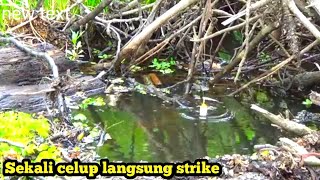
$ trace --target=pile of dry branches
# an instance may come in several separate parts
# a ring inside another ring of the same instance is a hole
[[[190,82],[196,72],[201,70],[196,67],[205,62],[209,62],[209,72],[206,68],[207,75],[212,76],[211,83],[216,83],[227,74],[234,72],[234,82],[238,81],[241,73],[256,71],[258,75],[231,95],[243,90],[251,84],[259,82],[266,79],[279,71],[291,71],[283,76],[284,80],[288,74],[301,72],[301,63],[313,58],[314,54],[306,56],[309,51],[316,48],[319,42],[320,34],[317,24],[320,18],[319,11],[319,5],[316,1],[306,2],[302,0],[261,0],[257,1],[245,0],[238,0],[231,3],[227,0],[183,0],[179,1],[159,0],[147,5],[141,5],[138,0],[134,0],[127,4],[120,2],[108,0],[103,0],[92,12],[80,0],[71,5],[54,18],[49,20],[37,13],[26,21],[8,30],[8,34],[15,36],[14,31],[28,24],[33,28],[33,21],[38,17],[49,24],[51,29],[67,34],[80,29],[85,32],[85,38],[87,53],[91,56],[94,43],[99,40],[89,41],[93,26],[104,39],[113,39],[115,51],[111,51],[109,46],[103,52],[110,51],[114,56],[110,67],[99,74],[99,78],[108,72],[114,71],[119,74],[126,74],[131,66],[141,64],[156,56],[164,56],[173,55],[188,65],[186,79],[179,84]],[[232,59],[227,66],[223,67],[216,74],[211,71],[214,64],[220,61],[217,55],[224,45],[229,43],[227,39],[229,33],[235,30],[240,30],[244,36],[243,44],[234,50]],[[2,37],[0,41],[11,42],[23,50],[33,55],[44,57],[52,69],[55,84],[59,84],[59,74],[53,60],[47,54],[34,52],[20,44],[13,38]],[[270,51],[273,59],[267,62],[260,62],[257,57],[263,51]],[[82,13],[81,16],[71,16],[69,12],[73,7],[80,7]],[[39,0],[36,12],[40,10],[43,0]],[[66,19],[61,24],[61,14],[66,14]],[[32,28],[34,35],[38,37],[37,29]],[[108,6],[109,10],[107,15],[102,12]],[[186,93],[190,91],[190,86],[186,87]],[[320,77],[318,73],[312,75]],[[312,80],[317,81],[318,77]],[[286,66],[286,70],[281,70]],[[316,82],[308,82],[311,84]]]
[[[113,14],[106,16],[97,16],[95,11],[90,12],[87,8],[80,4],[85,10],[86,16],[70,27],[77,27],[85,22],[86,17],[90,17],[96,25],[104,27],[105,32],[117,41],[117,47],[112,66],[118,73],[125,73],[133,65],[138,65],[156,56],[170,53],[176,55],[178,59],[184,60],[188,65],[188,74],[184,82],[189,82],[197,70],[197,66],[205,61],[210,61],[209,71],[214,63],[219,62],[217,54],[224,44],[228,43],[226,38],[231,31],[240,30],[246,36],[242,45],[234,51],[234,55],[230,63],[216,74],[210,73],[214,78],[210,83],[216,83],[225,75],[232,71],[236,71],[234,82],[238,81],[241,73],[246,65],[254,64],[253,69],[260,67],[268,67],[264,71],[231,95],[238,92],[252,84],[264,80],[276,73],[282,68],[288,65],[297,72],[302,62],[306,61],[306,53],[316,47],[320,34],[317,25],[319,21],[319,5],[315,2],[306,2],[302,0],[289,0],[275,1],[269,0],[251,1],[239,0],[231,3],[223,0],[204,0],[200,1],[190,0],[184,0],[177,2],[162,0],[158,0],[153,4],[142,6],[135,0],[119,10],[113,9]],[[272,52],[278,50],[278,54],[272,53],[272,62],[260,63],[256,57],[264,50]]]

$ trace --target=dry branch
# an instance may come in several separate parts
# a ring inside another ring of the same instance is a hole
[[[248,51],[250,51],[258,45],[264,37],[265,37],[278,27],[276,24],[271,24],[267,26],[266,26],[256,35],[254,39],[250,42]],[[233,61],[224,68],[223,71],[222,71],[215,75],[214,80],[212,81],[209,82],[211,83],[215,83],[219,81],[226,73],[230,72],[233,68],[239,64],[241,60],[245,53],[244,49],[243,51],[240,52]]]
[[[260,113],[265,117],[278,126],[290,132],[292,132],[296,134],[301,136],[309,134],[313,132],[314,131],[304,125],[285,119],[278,115],[278,116],[271,113],[264,109],[263,109],[256,105],[252,104],[250,108]]]
[[[197,0],[181,0],[180,2],[171,8],[159,17],[149,25],[143,29],[141,33],[140,33],[132,39],[125,45],[121,51],[119,58],[115,63],[116,68],[119,69],[120,63],[123,59],[127,60],[133,57],[133,56],[137,51],[141,45],[144,45],[146,41],[148,41],[151,36],[154,32],[156,30],[162,25],[167,22],[172,18],[179,14],[180,13],[186,8],[197,2]]]
[[[17,40],[15,38],[11,37],[6,38],[0,37],[0,42],[7,42],[12,43],[21,50],[31,55],[36,57],[40,57],[46,60],[52,70],[53,77],[57,80],[59,80],[59,75],[58,68],[55,63],[53,59],[46,53],[42,52],[38,52],[31,49],[27,47],[22,44]]]
[[[291,56],[285,60],[273,67],[268,71],[262,74],[256,78],[252,80],[238,89],[234,92],[229,95],[232,96],[246,88],[253,83],[260,81],[261,81],[272,75],[278,71],[280,69],[290,62],[295,58],[296,58],[296,55],[293,55]],[[307,52],[315,46],[319,44],[320,42],[319,40],[317,40],[310,44],[302,50],[299,54],[300,55],[301,55]]]
[[[294,1],[295,0],[287,0],[288,6],[290,10],[291,10],[293,14],[294,13],[303,25],[318,39],[320,40],[320,31],[310,22],[308,18],[303,15],[303,13],[299,10]]]
[[[112,1],[113,0],[102,0],[100,4],[90,13],[85,16],[81,19],[74,23],[70,28],[70,29],[75,31],[76,30],[80,28],[80,26],[84,25],[85,24],[96,17],[100,12],[102,12],[105,7],[109,5]]]
[[[247,9],[245,10],[240,12],[234,15],[221,23],[225,26],[240,18],[246,14]],[[272,0],[261,0],[251,5],[250,6],[249,10],[252,11],[254,11],[259,8],[266,5],[267,4]]]

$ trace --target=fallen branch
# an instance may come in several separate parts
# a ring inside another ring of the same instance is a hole
[[[273,124],[275,124],[280,127],[287,131],[292,132],[300,136],[306,135],[311,133],[314,131],[302,124],[297,123],[281,117],[281,116],[273,114],[262,108],[256,105],[252,104],[250,108],[260,113],[265,117],[270,120]]]
[[[240,18],[246,14],[246,12],[248,9],[245,10],[240,12],[234,15],[221,23],[221,24],[225,26]],[[270,2],[272,0],[260,0],[260,1],[253,3],[255,4],[250,5],[249,11],[254,11],[263,6],[264,6]]]
[[[59,89],[58,85],[60,84],[60,80],[58,68],[55,63],[53,59],[48,53],[42,52],[38,52],[31,49],[25,46],[20,42],[14,38],[13,37],[9,37],[3,38],[5,37],[0,37],[0,43],[1,42],[12,43],[21,50],[33,56],[38,57],[39,57],[46,60],[50,67],[52,71],[53,78],[53,87],[57,90]],[[64,118],[67,116],[64,116],[64,112],[66,109],[65,102],[64,104],[64,99],[61,93],[59,92],[57,92],[56,96],[58,104],[58,109],[62,118]],[[3,36],[4,35],[0,33],[0,36]]]
[[[7,143],[7,144],[21,148],[25,148],[25,146],[21,143],[11,141],[6,139],[0,138],[0,143]]]
[[[309,87],[315,85],[320,82],[320,71],[316,71],[314,72],[307,72],[299,74],[293,77],[286,78],[281,81],[273,83],[275,85],[282,85],[286,87],[289,86],[293,88],[304,88]]]
[[[212,34],[208,36],[206,36],[200,39],[194,39],[190,41],[193,41],[198,42],[210,39],[223,34],[227,32],[228,32],[239,29],[240,28],[246,25],[247,21],[243,22],[239,24],[223,29]],[[249,23],[258,19],[262,17],[261,15],[258,15],[253,17],[248,20]]]

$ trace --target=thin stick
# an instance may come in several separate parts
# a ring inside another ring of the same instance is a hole
[[[246,88],[253,83],[263,80],[275,73],[284,66],[289,63],[292,59],[296,58],[296,55],[291,55],[290,57],[278,64],[272,68],[268,71],[262,74],[258,77],[249,82],[238,89],[234,92],[228,95],[231,96],[232,96],[236,94]],[[302,50],[301,51],[299,54],[301,55],[307,52],[313,47],[319,44],[320,42],[320,40],[317,40],[315,41]]]
[[[214,37],[224,34],[225,32],[229,32],[240,28],[246,25],[246,22],[242,22],[244,23],[241,23],[237,25],[221,30],[210,35],[202,38],[200,39],[194,39],[190,41],[193,41],[198,42],[213,38]],[[262,15],[258,15],[254,17],[249,19],[249,23],[250,22],[254,21],[260,18],[261,16],[262,18]]]
[[[304,26],[318,39],[320,40],[320,31],[310,22],[308,18],[306,18],[303,14],[298,8],[295,3],[294,0],[286,0],[288,1],[288,5],[289,9],[293,12]]]
[[[234,80],[235,83],[237,81],[239,76],[241,72],[242,67],[246,58],[247,58],[247,56],[249,49],[249,41],[250,37],[249,30],[249,26],[250,10],[251,0],[248,0],[246,6],[247,6],[246,9],[246,21],[245,34],[246,38],[244,44],[245,42],[245,49],[244,56],[243,56],[241,61],[240,61],[238,70]]]

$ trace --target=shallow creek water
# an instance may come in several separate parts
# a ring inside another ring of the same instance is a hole
[[[152,162],[160,162],[194,160],[205,156],[214,157],[218,155],[239,153],[242,154],[252,154],[254,144],[274,144],[281,135],[281,131],[274,127],[266,120],[249,109],[249,103],[242,103],[233,98],[225,97],[217,98],[222,104],[216,104],[211,114],[218,118],[210,119],[201,119],[197,118],[193,119],[185,118],[182,114],[187,110],[179,109],[170,105],[165,104],[158,98],[137,93],[133,93],[126,95],[122,95],[119,99],[116,107],[112,107],[108,106],[91,108],[83,112],[88,118],[100,122],[112,139],[105,142],[103,146],[98,147],[98,154],[103,158],[107,158],[113,161],[119,161],[130,162],[142,160]],[[277,114],[282,102],[275,98],[269,107]],[[296,102],[289,102],[288,105],[294,107],[296,112],[305,108]],[[219,118],[218,115],[229,111],[230,118]]]

